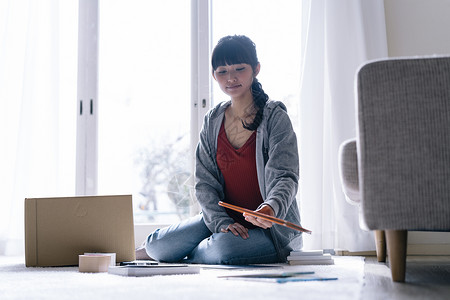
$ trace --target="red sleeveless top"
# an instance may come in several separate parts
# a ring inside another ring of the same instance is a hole
[[[218,166],[222,173],[225,183],[225,189],[224,187],[225,197],[224,202],[240,206],[248,209],[255,210],[263,201],[258,184],[256,166],[256,130],[252,134],[241,148],[236,149],[232,146],[227,137],[224,126],[224,122],[222,122],[218,137],[216,158]],[[246,221],[241,213],[227,209],[227,213],[237,222],[248,228],[254,228],[257,227]]]

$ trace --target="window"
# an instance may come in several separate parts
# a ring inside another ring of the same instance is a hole
[[[132,0],[114,1],[99,1],[99,78],[98,157],[98,194],[128,194],[132,192],[135,211],[135,222],[173,222],[188,216],[192,188],[189,182],[191,172],[190,148],[190,12],[190,2],[185,0],[159,1]]]

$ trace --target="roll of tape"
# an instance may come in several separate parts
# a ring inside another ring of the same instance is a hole
[[[116,253],[86,253],[85,251],[84,255],[95,255],[110,256],[111,258],[110,266],[111,264],[111,266],[115,266],[116,264]]]
[[[108,268],[111,262],[111,256],[109,255],[79,255],[79,272],[91,272],[89,273],[108,272]]]

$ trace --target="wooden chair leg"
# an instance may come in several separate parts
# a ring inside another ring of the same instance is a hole
[[[376,250],[377,258],[378,262],[386,262],[386,246],[385,231],[383,230],[375,230],[375,236]]]
[[[389,263],[391,271],[392,279],[395,282],[405,282],[406,260],[407,236],[407,230],[386,230],[387,249],[388,251]]]

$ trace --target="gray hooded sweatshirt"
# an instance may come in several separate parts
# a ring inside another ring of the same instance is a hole
[[[275,217],[283,219],[296,224],[300,224],[300,215],[296,200],[299,176],[299,162],[296,136],[286,110],[285,106],[282,102],[269,100],[265,107],[262,121],[257,129],[256,142],[256,157],[257,177],[264,204],[268,204],[275,211]],[[218,134],[223,120],[226,108],[232,103],[228,101],[219,104],[206,114],[200,136],[199,143],[196,150],[196,182],[195,187],[197,199],[201,207],[205,223],[211,232],[218,233],[222,229],[235,222],[217,202],[224,200],[224,180],[216,160]],[[269,229],[280,261],[284,261],[291,250],[302,248],[302,237],[301,232],[274,223],[273,226]]]

